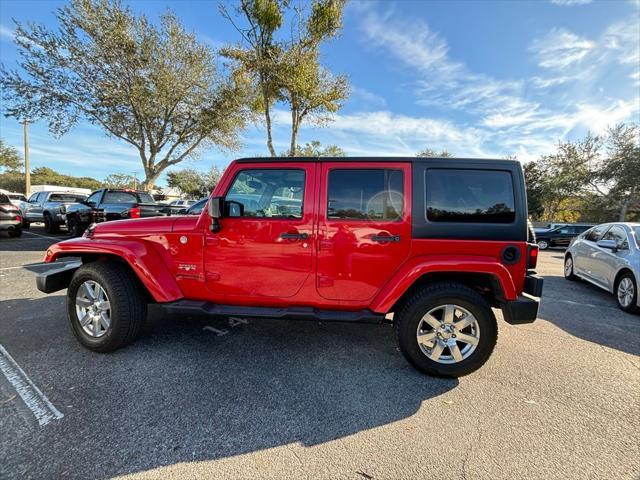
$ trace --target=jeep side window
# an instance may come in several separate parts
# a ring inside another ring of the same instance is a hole
[[[511,223],[515,221],[515,203],[514,199],[513,182],[510,172],[506,171],[497,171],[466,169],[427,169],[426,174],[426,190],[427,220],[435,222],[503,223]]]
[[[371,220],[375,221],[379,220],[396,221],[402,217],[404,201],[403,188],[403,174],[402,170],[386,169],[334,169],[329,172],[327,216],[328,219]]]
[[[597,226],[588,231],[585,236],[585,239],[592,242],[596,242],[601,239],[601,238],[607,229],[607,225],[600,225],[602,226]]]
[[[302,218],[305,177],[304,171],[299,169],[252,169],[239,171],[225,198],[226,201],[234,201],[243,205],[244,209],[243,217],[262,217],[278,219]]]

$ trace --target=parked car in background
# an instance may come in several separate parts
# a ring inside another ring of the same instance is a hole
[[[39,222],[44,222],[46,233],[56,233],[61,225],[65,223],[61,209],[63,210],[69,205],[82,201],[87,198],[84,194],[73,193],[61,191],[43,191],[33,193],[29,198],[27,202],[22,204],[23,228],[29,228],[30,223]]]
[[[65,210],[64,216],[70,235],[74,237],[80,236],[89,225],[93,223],[125,219],[161,216],[165,215],[162,211],[162,205],[158,204],[148,192],[126,189],[101,189],[94,192],[84,201],[68,205]]]
[[[583,223],[579,224],[561,223],[550,223],[543,227],[535,227],[533,231],[537,234],[544,233],[563,227],[568,226],[584,226],[589,228],[595,225],[593,224],[587,224]]]
[[[163,213],[170,214],[168,215],[177,214],[182,211],[186,211],[190,207],[196,203],[196,200],[188,200],[180,199],[178,200],[174,200],[167,204],[162,208]]]
[[[188,208],[183,209],[177,212],[178,214],[189,215],[199,215],[205,206],[208,199],[209,198],[205,198],[200,200],[199,200]]]
[[[11,192],[1,189],[0,188],[0,193],[6,195],[11,203],[15,206],[19,208],[21,207],[21,203],[27,201],[27,200],[26,196],[20,193],[15,192]]]
[[[540,250],[544,250],[550,247],[568,247],[572,239],[592,227],[591,225],[566,225],[544,232],[536,232],[536,240]]]
[[[565,278],[569,280],[580,278],[614,294],[621,309],[628,312],[640,312],[640,296],[638,292],[638,286],[640,282],[640,223],[609,223],[596,226],[585,232],[575,239],[565,254],[564,273]]]
[[[0,231],[4,231],[11,237],[19,237],[22,233],[22,219],[20,209],[12,204],[9,197],[5,194],[0,193]]]

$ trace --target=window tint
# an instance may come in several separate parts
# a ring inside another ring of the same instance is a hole
[[[334,169],[329,172],[327,218],[332,219],[376,220],[397,220],[402,216],[404,203],[403,188],[403,174],[402,170],[386,169]]]
[[[36,203],[39,194],[37,193],[33,193],[29,198],[28,202],[31,203]]]
[[[10,202],[9,198],[7,195],[0,193],[0,204],[9,204]]]
[[[614,225],[607,232],[603,237],[603,239],[611,240],[615,240],[618,248],[621,249],[628,249],[628,244],[626,231],[620,226]]]
[[[153,197],[148,193],[144,192],[137,192],[137,193],[133,195],[137,195],[139,203],[155,203],[155,201]]]
[[[585,236],[585,239],[593,242],[596,242],[601,239],[606,230],[607,230],[608,226],[604,225],[600,225],[595,227],[587,232]]]
[[[8,194],[7,196],[12,200],[26,201],[27,200],[25,196],[20,194]]]
[[[118,191],[114,191],[112,192],[108,192],[105,194],[104,203],[137,203],[138,201],[135,195],[131,193]]]
[[[427,217],[429,221],[491,223],[511,223],[515,221],[515,204],[513,190],[513,183],[510,172],[505,171],[434,169],[429,169],[426,173],[426,193]]]
[[[87,202],[96,204],[99,200],[99,198],[102,192],[101,191],[97,191],[92,194],[87,198]]]
[[[298,169],[252,169],[239,172],[227,194],[225,200],[238,202],[244,206],[243,217],[292,218],[302,218],[302,201],[304,196],[305,172]]]
[[[636,244],[639,249],[640,247],[640,227],[633,227],[632,229],[634,232]]]
[[[206,203],[208,199],[203,199],[194,204],[188,209],[186,213],[189,215],[196,215],[200,214]]]
[[[574,229],[573,227],[562,227],[556,231],[556,233],[561,234],[573,234],[575,230]]]
[[[85,195],[63,194],[52,194],[48,197],[50,202],[76,202],[84,200],[86,197]]]

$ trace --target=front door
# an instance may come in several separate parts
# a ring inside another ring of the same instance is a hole
[[[226,202],[230,202],[228,214],[220,220],[221,230],[216,233],[207,230],[205,236],[205,268],[207,285],[217,299],[223,296],[231,303],[235,301],[242,302],[242,298],[270,297],[285,298],[296,294],[312,272],[314,250],[315,162],[283,162],[255,165],[242,163],[236,164],[231,174],[233,179],[224,194]]]
[[[409,253],[411,242],[410,200],[411,196],[411,171],[409,163],[391,162],[362,165],[356,162],[323,162],[319,180],[321,185],[319,207],[317,290],[322,297],[334,300],[369,300],[378,292]]]

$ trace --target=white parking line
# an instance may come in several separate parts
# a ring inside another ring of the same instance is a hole
[[[52,420],[64,418],[64,416],[49,400],[31,380],[0,343],[0,368],[9,382],[11,383],[24,402],[34,415],[41,426],[45,426]]]
[[[34,236],[43,238],[48,239],[58,240],[60,238],[58,237],[48,236],[46,235],[38,234],[28,231],[23,230],[23,234],[34,235]]]

